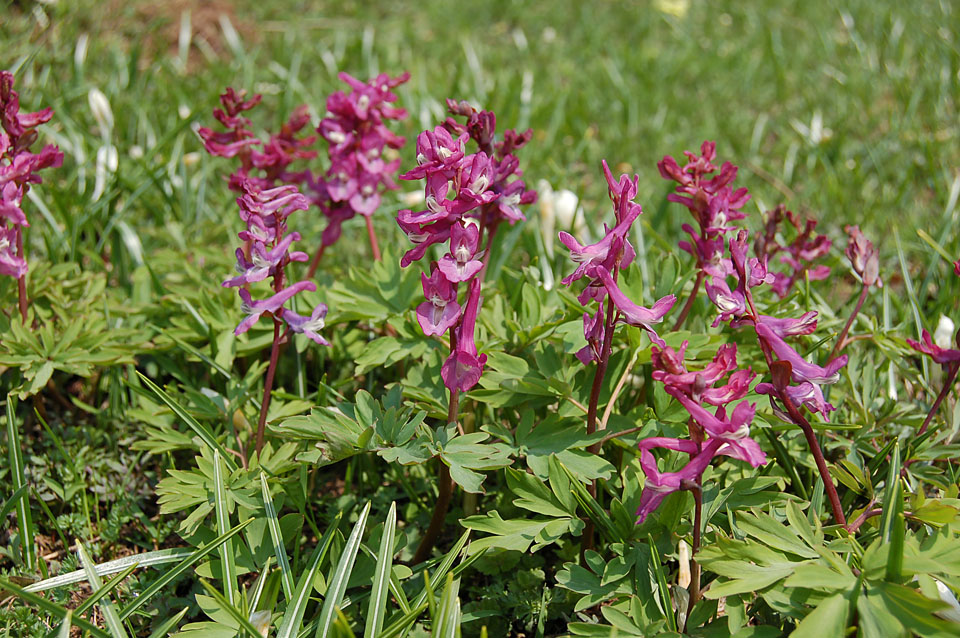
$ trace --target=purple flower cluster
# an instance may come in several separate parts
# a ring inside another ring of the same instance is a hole
[[[422,274],[422,285],[426,301],[417,307],[417,318],[426,336],[440,336],[448,331],[451,337],[451,354],[442,366],[441,375],[450,392],[470,390],[479,380],[487,357],[477,352],[474,335],[485,263],[496,228],[504,219],[510,223],[525,219],[520,206],[536,202],[536,192],[525,188],[514,151],[530,140],[531,131],[521,134],[509,129],[501,142],[495,142],[495,115],[488,111],[477,111],[464,102],[447,101],[452,114],[466,116],[466,125],[449,118],[442,126],[421,132],[417,139],[417,166],[400,177],[406,180],[425,180],[425,211],[400,210],[397,216],[398,224],[414,245],[400,260],[403,268],[423,258],[431,246],[448,242],[448,252],[430,265],[430,275]],[[457,289],[462,282],[468,286],[467,299],[463,308],[457,302]],[[472,138],[481,150],[467,155],[465,145]],[[484,232],[488,233],[487,249],[482,255],[480,248]]]
[[[322,235],[322,247],[330,246],[340,238],[342,223],[359,214],[369,218],[380,206],[382,191],[397,188],[394,178],[400,166],[400,158],[388,162],[384,157],[385,148],[400,149],[406,140],[390,131],[385,124],[390,120],[400,120],[407,117],[407,110],[390,106],[399,98],[390,90],[408,81],[410,75],[407,71],[394,79],[382,73],[365,84],[342,71],[338,77],[353,89],[349,94],[339,90],[328,97],[326,105],[327,113],[316,131],[328,142],[330,165],[324,176],[310,179],[310,185],[314,192],[312,199],[328,219],[328,224]]]
[[[283,320],[292,332],[304,334],[320,345],[330,345],[318,332],[323,328],[327,307],[322,303],[317,305],[309,317],[304,317],[283,306],[297,294],[305,290],[315,291],[316,285],[304,280],[284,288],[284,271],[287,263],[308,261],[308,254],[290,250],[292,243],[300,239],[299,233],[287,230],[287,219],[292,212],[309,209],[309,200],[292,184],[263,190],[254,179],[237,181],[243,193],[237,200],[241,218],[248,227],[237,235],[250,247],[250,259],[241,247],[236,250],[238,276],[222,282],[224,287],[238,287],[246,316],[234,331],[238,335],[247,331],[266,313],[270,313],[276,321]],[[273,295],[263,300],[253,300],[248,289],[248,285],[265,280],[268,276],[272,278]]]
[[[769,262],[780,253],[779,262],[788,268],[788,272],[773,272],[772,290],[781,298],[786,297],[794,285],[806,278],[812,281],[827,279],[831,269],[825,265],[810,266],[814,261],[828,253],[833,243],[826,236],[814,234],[817,223],[814,219],[802,220],[791,211],[786,210],[782,204],[767,213],[764,233],[758,235],[755,241],[755,252],[760,259]],[[794,239],[787,245],[780,244],[775,237],[783,219],[786,219],[796,232]]]
[[[707,276],[723,278],[732,273],[731,264],[724,256],[724,238],[727,232],[734,229],[731,222],[745,218],[745,214],[740,210],[750,198],[746,188],[732,189],[730,185],[737,176],[738,167],[729,162],[724,162],[717,175],[718,168],[712,163],[716,158],[716,142],[705,141],[701,146],[701,155],[684,150],[688,162],[682,169],[672,156],[666,156],[657,164],[662,178],[677,182],[676,192],[668,195],[667,199],[684,205],[690,210],[699,226],[698,232],[689,224],[683,224],[682,229],[690,235],[692,242],[680,242],[679,247],[696,258],[698,268]]]
[[[288,121],[283,124],[279,133],[273,135],[265,142],[259,139],[250,128],[253,123],[242,114],[260,104],[262,96],[258,94],[247,100],[245,90],[237,91],[230,87],[219,97],[223,108],[213,109],[214,118],[227,130],[218,132],[206,127],[200,127],[197,131],[203,141],[205,149],[212,155],[240,160],[240,165],[229,177],[229,188],[239,193],[244,194],[251,185],[261,189],[269,189],[282,184],[301,184],[309,178],[309,171],[291,172],[288,167],[297,160],[307,160],[316,157],[317,153],[307,149],[316,141],[316,136],[297,137],[310,121],[308,109],[304,104],[296,108]]]
[[[605,234],[597,243],[583,246],[568,232],[559,232],[559,239],[570,251],[570,258],[577,266],[573,273],[563,279],[562,284],[569,285],[585,276],[589,282],[578,298],[584,306],[592,300],[599,302],[595,314],[583,313],[584,334],[588,344],[576,354],[584,365],[600,360],[607,330],[612,330],[617,321],[638,327],[646,331],[653,342],[661,347],[666,345],[653,328],[653,324],[659,323],[674,305],[676,298],[672,295],[664,296],[650,308],[640,306],[631,301],[617,285],[618,272],[631,264],[636,254],[628,237],[631,226],[642,212],[641,206],[632,201],[637,195],[639,177],[635,175],[632,179],[626,174],[615,180],[605,160],[603,167],[608,186],[608,194],[614,206],[615,223],[612,228],[604,226]],[[608,297],[616,312],[616,319],[612,322],[606,321],[604,303]]]
[[[35,127],[50,120],[53,113],[51,107],[32,113],[20,113],[19,94],[14,89],[14,75],[8,71],[0,71],[0,274],[21,278],[26,274],[28,268],[23,249],[22,229],[30,226],[21,205],[31,185],[41,183],[41,179],[36,173],[44,168],[61,166],[63,155],[56,145],[47,145],[38,153],[31,152],[30,147],[38,138]]]
[[[641,467],[646,477],[637,514],[640,523],[670,494],[685,488],[685,484],[699,487],[702,473],[714,457],[721,455],[744,461],[756,468],[766,462],[766,455],[749,435],[749,427],[755,415],[755,404],[742,401],[727,413],[731,403],[744,398],[755,375],[750,369],[739,369],[736,358],[737,353],[735,344],[726,344],[719,349],[712,362],[701,371],[688,371],[684,361],[687,344],[686,340],[678,351],[666,346],[652,349],[653,378],[663,383],[667,392],[681,403],[690,415],[690,439],[677,439],[661,437],[648,438],[640,442]],[[652,452],[656,448],[676,450],[690,454],[689,462],[678,472],[660,472]],[[717,407],[712,413],[704,404]]]

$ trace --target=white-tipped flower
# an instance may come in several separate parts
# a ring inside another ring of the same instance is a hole
[[[952,348],[954,344],[954,338],[956,331],[954,322],[948,316],[941,315],[936,329],[934,333],[934,343],[941,348],[948,349]]]
[[[92,114],[98,125],[101,134],[105,137],[109,137],[114,124],[114,118],[109,100],[103,92],[96,88],[92,88],[88,93],[88,101]]]

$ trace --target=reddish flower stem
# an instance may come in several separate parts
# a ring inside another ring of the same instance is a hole
[[[26,275],[24,274],[18,278],[18,301],[19,309],[23,323],[26,324],[27,318],[27,309],[28,307],[25,281]],[[16,233],[16,245],[17,255],[20,259],[24,259],[23,234],[22,226],[17,226]]]
[[[278,318],[274,317],[274,334],[267,374],[265,382],[263,399],[262,399],[256,439],[256,453],[259,458],[264,443],[265,425],[268,410],[272,394],[272,389],[279,356],[281,338],[280,331],[282,323]]]
[[[834,484],[828,470],[824,456],[812,427],[785,393],[778,390],[779,397],[791,418],[801,429],[813,454],[828,497],[830,501],[835,523],[845,526],[846,522],[841,503]]]
[[[325,250],[325,246],[322,242],[316,252],[310,264],[307,274],[306,279],[312,279],[318,267]]]
[[[586,425],[586,435],[591,435],[596,431],[597,413],[600,393],[610,357],[616,316],[614,304],[608,299],[604,328],[604,338],[593,381],[588,409]],[[581,549],[581,555],[594,547],[594,525],[592,520],[587,517],[583,534],[583,541]],[[597,481],[593,480],[588,487],[589,493],[595,498],[597,494]],[[598,442],[588,447],[588,451],[592,454],[598,454],[602,443]],[[617,279],[618,268],[614,268],[613,279]]]
[[[835,485],[829,473],[824,456],[811,425],[803,416],[786,393],[776,388],[777,397],[785,407],[792,421],[801,428],[811,451],[814,456],[820,476],[831,504],[834,518],[837,524],[846,525],[845,518]],[[768,366],[772,373],[773,359],[769,345],[766,340],[757,335],[760,346]],[[755,326],[758,321],[758,316],[749,286],[747,286],[745,295]]]
[[[703,270],[699,270],[695,282],[694,286],[675,323],[672,329],[674,331],[679,330],[682,326],[689,313],[696,298],[705,276]]]
[[[372,221],[372,215],[364,215],[365,222],[373,256],[374,261],[381,261],[381,254]]]
[[[846,337],[854,321],[861,309],[866,299],[870,287],[864,284],[855,307],[838,337],[833,349],[827,359],[829,361],[835,358],[842,350],[846,344]]]
[[[442,530],[445,519],[452,498],[454,485],[450,475],[449,467],[438,457],[439,468],[438,475],[438,498],[430,522],[412,559],[412,564],[418,564],[427,560]],[[457,423],[459,410],[459,390],[450,390],[447,423]],[[456,339],[451,328],[451,353],[456,350]]]
[[[683,630],[685,632],[687,621],[695,605],[699,600],[701,596],[700,582],[701,578],[701,569],[695,558],[699,550],[701,543],[702,511],[703,507],[702,498],[702,490],[699,476],[697,482],[690,481],[688,485],[682,487],[692,492],[695,500],[695,505],[693,538],[691,550],[691,580],[688,589],[689,597]]]
[[[960,369],[960,362],[954,362],[949,367],[947,377],[943,386],[921,427],[918,432],[918,436],[924,434],[942,402],[949,393]]]

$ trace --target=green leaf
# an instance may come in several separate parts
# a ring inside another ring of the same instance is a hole
[[[844,638],[847,614],[849,605],[846,594],[838,593],[826,599],[820,603],[798,624],[796,629],[790,634],[790,638]]]
[[[313,587],[314,580],[320,564],[329,549],[343,512],[339,512],[333,522],[323,536],[311,556],[308,569],[302,574],[293,596],[289,601],[278,630],[277,638],[294,638],[299,635],[300,627]]]
[[[19,431],[15,414],[16,400],[12,394],[7,394],[6,413],[10,468],[10,475],[15,493],[21,494],[16,501],[18,526],[23,554],[24,564],[30,572],[36,570],[36,549],[35,544],[36,532],[34,528],[29,505],[28,483],[26,484]],[[13,321],[11,325],[17,325],[18,321]]]
[[[39,608],[56,618],[65,619],[70,615],[70,623],[98,638],[112,638],[107,633],[80,617],[73,617],[70,612],[61,606],[33,593],[21,588],[5,579],[0,578],[0,590],[5,590],[15,595],[26,603]]]
[[[292,600],[294,585],[292,572],[284,545],[283,538],[277,513],[268,487],[266,473],[260,472],[260,478],[263,502],[276,558],[281,572],[281,581],[284,591],[284,595],[287,601]]]
[[[211,584],[203,578],[200,578],[200,583],[217,604],[220,609],[224,610],[237,625],[241,629],[252,638],[262,638],[262,636],[244,615],[231,603]]]

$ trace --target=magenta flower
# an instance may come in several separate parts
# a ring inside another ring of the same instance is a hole
[[[792,377],[795,382],[801,383],[807,381],[817,384],[832,384],[839,380],[839,370],[846,365],[848,357],[843,355],[833,360],[824,367],[807,362],[772,329],[763,323],[758,323],[755,327],[758,337],[764,340],[775,354],[779,360],[788,361],[792,367]]]
[[[685,481],[696,483],[717,452],[724,443],[718,439],[710,440],[698,452],[698,445],[692,441],[660,437],[646,438],[639,443],[641,454],[641,466],[646,478],[637,512],[637,523],[643,523],[649,514],[658,508],[664,499],[671,494],[681,490],[681,484]],[[656,448],[676,450],[691,455],[690,461],[678,472],[660,472],[655,458],[650,450]]]
[[[625,245],[629,244],[627,235],[632,224],[642,212],[641,207],[636,206],[612,229],[608,230],[602,239],[594,244],[583,246],[571,235],[566,232],[560,232],[558,236],[560,240],[570,251],[570,259],[577,264],[576,270],[561,281],[565,285],[569,285],[585,276],[594,279],[598,278],[598,268],[603,268],[611,259],[623,254]]]
[[[450,282],[462,282],[472,279],[482,268],[484,264],[475,258],[479,245],[479,231],[477,227],[471,224],[466,226],[461,222],[456,222],[451,229],[450,245],[451,252],[444,256],[438,263],[438,268]]]
[[[430,278],[423,272],[421,276],[423,292],[427,300],[418,306],[416,315],[419,323],[426,336],[441,336],[456,324],[460,317],[460,307],[457,302],[456,287],[444,275],[440,270],[435,269]]]
[[[928,355],[938,364],[945,365],[960,361],[960,349],[955,349],[943,348],[934,343],[930,334],[925,328],[922,332],[922,341],[920,342],[910,339],[906,340],[910,347],[919,352]]]
[[[819,413],[824,420],[829,420],[829,413],[835,410],[834,406],[826,401],[820,385],[810,382],[802,382],[802,383],[785,387],[784,391],[791,402],[798,406],[802,405],[812,412]],[[779,395],[774,385],[770,383],[759,383],[754,390],[760,394],[768,395],[775,414],[787,423],[792,422],[792,418],[784,411],[776,400]]]
[[[814,261],[827,254],[832,246],[831,240],[825,236],[815,234],[816,220],[808,219],[803,221],[791,211],[785,211],[785,206],[781,205],[774,210],[767,213],[766,232],[758,237],[755,247],[758,257],[772,261],[775,256],[779,254],[779,262],[788,267],[788,271],[772,273],[773,278],[772,289],[782,298],[788,294],[796,282],[805,280],[822,280],[829,276],[830,268],[824,265],[812,265]],[[784,218],[795,229],[796,235],[789,245],[781,245],[776,239],[777,228]]]
[[[654,343],[663,348],[666,344],[657,334],[651,324],[660,323],[676,302],[675,295],[667,295],[657,301],[651,309],[636,305],[622,292],[606,269],[600,268],[598,274],[612,302],[620,313],[620,321],[644,329]]]
[[[20,279],[26,275],[28,267],[23,247],[23,229],[30,225],[22,207],[23,200],[32,185],[43,182],[37,172],[49,167],[59,167],[62,163],[63,155],[55,145],[48,145],[42,148],[39,153],[33,153],[30,148],[38,137],[35,127],[50,120],[53,113],[51,107],[32,113],[20,113],[19,93],[14,90],[14,75],[8,71],[0,71],[0,273]],[[27,302],[25,295],[25,283],[18,284],[19,304],[22,316],[26,318]]]
[[[716,453],[747,462],[755,468],[766,463],[766,456],[757,443],[749,437],[749,426],[755,415],[755,405],[744,401],[737,404],[728,419],[725,406],[718,407],[715,415],[709,412],[675,386],[667,386],[665,391],[680,402],[698,424],[711,438],[720,440],[724,444]]]
[[[601,353],[601,348],[604,338],[604,308],[603,301],[599,301],[597,310],[593,316],[588,313],[584,313],[583,320],[584,336],[588,344],[575,353],[578,359],[585,365],[594,362],[599,361]]]
[[[465,307],[460,325],[456,331],[456,347],[441,367],[441,376],[447,388],[452,392],[458,391],[465,392],[469,390],[479,382],[487,358],[485,354],[478,355],[474,337],[476,321],[481,298],[480,293],[480,280],[475,278],[471,281],[468,293],[469,298]]]
[[[882,281],[879,276],[879,253],[870,240],[862,233],[857,225],[847,225],[845,230],[851,238],[844,252],[854,270],[861,278],[864,285],[882,287]]]

